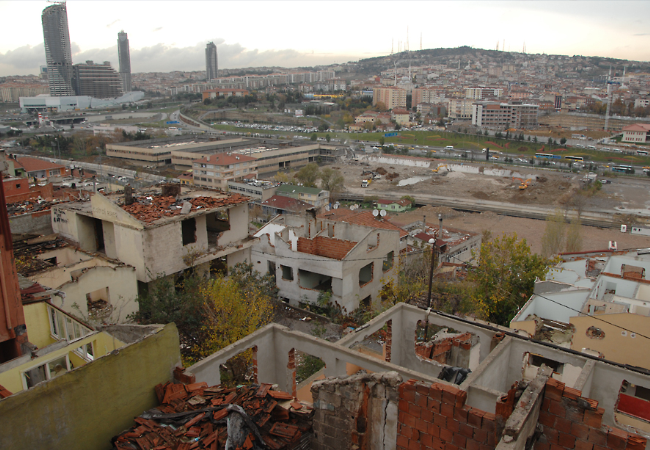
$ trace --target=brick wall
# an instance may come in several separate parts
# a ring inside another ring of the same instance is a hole
[[[24,193],[21,187],[21,191],[5,192],[5,199],[7,204],[27,201],[36,198],[40,196],[44,199],[52,199],[54,196],[53,185],[50,183],[44,186],[36,186],[29,188]],[[27,179],[22,179],[22,185],[30,186]]]
[[[452,386],[439,383],[429,385],[410,380],[399,387],[399,403],[397,445],[397,450],[456,450],[460,449],[475,450],[486,450],[495,448],[497,441],[497,423],[495,415],[466,405],[467,393]]]
[[[356,246],[357,242],[343,240],[322,236],[318,236],[313,239],[309,239],[300,237],[297,243],[297,250],[300,252],[326,257],[338,260],[342,260],[353,247]]]
[[[390,442],[395,442],[395,433],[397,422],[398,387],[403,380],[395,371],[375,374],[360,374],[341,379],[328,379],[314,382],[311,389],[314,409],[313,425],[314,437],[311,448],[315,450],[370,450],[390,448]]]
[[[559,450],[564,449],[587,450],[622,450],[626,449],[641,450],[646,449],[646,439],[638,435],[602,425],[603,408],[599,408],[597,401],[581,397],[581,391],[571,388],[565,387],[565,384],[551,378],[547,381],[539,418],[539,423],[544,431],[534,446],[534,450]]]

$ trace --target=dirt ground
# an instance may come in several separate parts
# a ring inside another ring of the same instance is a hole
[[[521,181],[510,177],[499,177],[484,175],[442,171],[438,175],[427,168],[418,168],[396,165],[391,166],[367,165],[360,163],[331,165],[341,171],[345,178],[345,188],[350,193],[381,197],[383,193],[398,193],[404,195],[430,194],[448,197],[469,198],[523,204],[564,207],[575,202],[576,194],[582,185],[581,180],[585,173],[572,173],[521,167],[506,167],[521,172],[525,177],[532,174],[537,175],[537,181],[530,181],[526,189],[520,190]],[[581,207],[587,210],[603,210],[614,212],[614,208],[639,209],[648,210],[650,205],[650,178],[632,177],[610,177],[612,183],[603,185],[602,189],[593,195],[581,196]],[[373,181],[368,188],[360,188],[361,180],[365,178],[360,174],[365,170],[377,171],[382,169],[397,178],[389,181],[385,175],[380,179]],[[422,180],[405,186],[398,186],[399,182],[417,177]]]

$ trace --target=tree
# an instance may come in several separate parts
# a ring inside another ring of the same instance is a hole
[[[410,206],[415,206],[416,202],[415,198],[411,196],[407,195],[401,197],[402,200],[406,200],[410,202]]]
[[[471,298],[480,317],[488,321],[502,325],[507,326],[518,310],[528,299],[533,293],[535,280],[545,276],[552,261],[532,253],[525,239],[520,241],[515,233],[483,241],[478,254],[473,253],[473,257],[478,260],[478,265],[469,269],[468,280],[476,286]]]
[[[561,210],[557,209],[554,214],[547,217],[546,222],[546,226],[544,234],[542,237],[542,257],[549,257],[561,251],[562,248],[565,241],[565,236],[566,224],[564,215]]]
[[[387,108],[384,102],[379,101],[379,102],[376,103],[375,108],[378,111],[382,112],[387,110]]]
[[[538,140],[537,136],[534,136],[533,138],[533,142],[536,143],[538,142]]]
[[[329,125],[325,123],[321,123],[318,128],[319,131],[323,132],[329,129]]]
[[[321,188],[330,192],[329,194],[342,191],[344,187],[344,183],[345,179],[339,170],[333,169],[327,167],[321,171],[320,175],[321,181]]]
[[[283,172],[279,172],[273,177],[276,182],[285,183],[289,183],[291,178],[287,173]]]
[[[326,141],[329,143],[331,141],[331,137],[329,133],[327,133],[325,137]]]
[[[553,139],[550,137],[549,136],[547,143],[548,145],[552,145],[553,143]]]
[[[316,187],[316,182],[320,177],[320,173],[318,165],[315,163],[310,163],[301,168],[294,176],[302,185],[309,187]]]
[[[563,137],[563,138],[560,139],[560,143],[561,145],[565,145],[565,144],[567,141],[567,139]]]
[[[383,147],[385,143],[385,139],[384,136],[380,136],[379,141],[380,146]]]
[[[573,218],[568,228],[566,239],[566,252],[577,252],[581,251],[582,247],[581,225],[580,216]]]
[[[317,137],[318,137],[316,133],[313,133],[310,138],[311,141],[317,141]]]
[[[257,286],[248,287],[244,289],[233,276],[227,279],[219,275],[217,278],[209,281],[201,290],[201,295],[204,300],[205,337],[199,345],[199,357],[205,357],[245,337],[271,321],[273,310],[273,305],[266,294]]]

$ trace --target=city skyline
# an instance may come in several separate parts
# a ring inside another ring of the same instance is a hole
[[[115,7],[115,2],[93,1],[68,1],[67,6],[73,64],[88,60],[109,61],[115,68],[119,65],[115,36],[122,28],[129,31],[132,72],[204,70],[205,66],[205,45],[212,40],[219,48],[220,67],[227,68],[266,66],[295,67],[339,63],[388,54],[405,46],[408,38],[410,50],[420,50],[420,36],[423,48],[457,47],[467,45],[476,48],[495,49],[498,41],[501,50],[522,52],[524,42],[528,53],[537,53],[610,57],[645,61],[650,60],[650,33],[646,32],[650,4],[639,2],[404,2],[390,11],[392,28],[388,30],[380,24],[389,3],[348,2],[344,3],[306,2],[298,9],[295,2],[246,2],[246,15],[241,14],[242,3],[226,2],[185,2],[181,4],[142,1],[130,2],[127,10]],[[5,17],[20,17],[0,29],[0,76],[37,74],[39,66],[46,64],[40,16],[49,3],[43,2],[0,1],[0,13]],[[200,27],[200,18],[211,17],[241,17],[242,22],[237,20],[215,21]],[[326,18],[330,13],[333,23],[346,24],[342,27],[325,26],[318,18]],[[422,14],[423,9],[431,14]]]

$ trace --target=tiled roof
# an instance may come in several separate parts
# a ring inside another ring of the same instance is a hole
[[[650,124],[634,124],[625,127],[621,130],[626,131],[643,131],[645,132],[650,131]]]
[[[182,204],[187,200],[192,206],[190,212],[195,212],[200,209],[204,210],[243,203],[250,201],[250,198],[237,193],[233,194],[225,194],[221,197],[208,197],[204,196],[183,200],[177,201],[175,197],[168,196],[138,197],[134,203],[130,205],[121,205],[122,209],[128,212],[137,219],[143,222],[150,223],[156,220],[166,217],[172,217],[180,214],[182,208]]]
[[[375,218],[371,211],[352,211],[348,210],[350,214],[340,213],[337,212],[346,210],[336,209],[338,210],[329,211],[318,216],[319,217],[335,221],[339,221],[359,225],[382,229],[399,231],[400,235],[400,238],[407,236],[408,234],[405,230],[393,224],[387,220],[387,216],[383,218]]]
[[[47,161],[35,158],[27,157],[20,157],[13,163],[17,166],[25,169],[26,172],[30,172],[46,170],[57,169],[61,169],[65,168],[64,166]]]
[[[312,208],[312,205],[297,199],[292,198],[279,195],[274,195],[262,203],[262,205],[288,211],[297,212]]]

